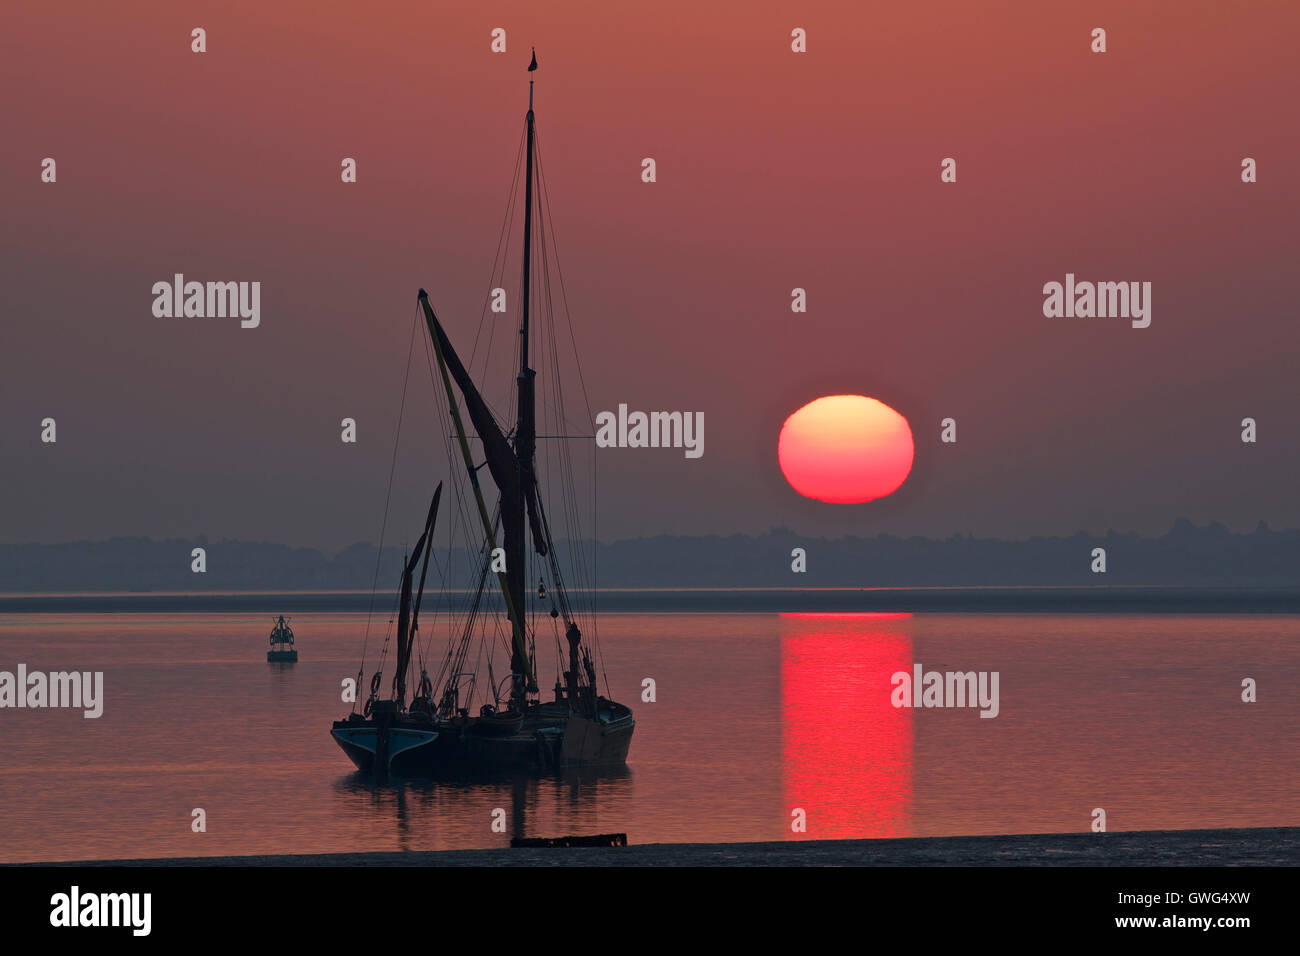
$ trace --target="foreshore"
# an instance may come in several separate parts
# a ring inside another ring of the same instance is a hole
[[[634,844],[624,847],[495,849],[100,860],[18,865],[94,867],[182,867],[569,866],[1084,866],[1300,866],[1300,827],[1271,828],[844,840],[796,840],[776,842],[716,844]]]

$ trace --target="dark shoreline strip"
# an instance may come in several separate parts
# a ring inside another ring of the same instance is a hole
[[[1272,828],[913,838],[865,840],[808,840],[756,843],[710,844],[634,844],[626,847],[460,850],[83,861],[60,863],[14,864],[10,866],[128,867],[220,867],[527,866],[1167,866],[1300,866],[1300,827]]]
[[[790,612],[1124,613],[1300,614],[1300,588],[1181,588],[1169,587],[1013,588],[981,588],[608,590],[595,595],[599,612],[777,613]],[[298,613],[367,611],[371,603],[368,592],[153,593],[0,595],[0,613],[193,613],[220,612]]]

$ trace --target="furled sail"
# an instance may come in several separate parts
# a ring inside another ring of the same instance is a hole
[[[433,529],[435,525],[442,486],[441,481],[435,491],[423,531],[408,560],[404,559],[399,606],[399,613],[397,633],[397,670],[394,680],[394,697],[400,708],[405,702],[405,683],[412,647],[412,578],[415,570],[423,560],[424,566],[420,584],[420,599],[422,597],[429,550],[431,546]],[[418,618],[419,597],[415,605],[415,618]]]
[[[426,534],[427,538],[419,587],[417,592],[412,615],[411,632],[414,633],[418,627],[418,617],[427,575],[429,559],[432,548],[433,531],[436,526],[437,515],[442,487],[442,482],[439,482],[434,494],[429,519],[426,524]]]

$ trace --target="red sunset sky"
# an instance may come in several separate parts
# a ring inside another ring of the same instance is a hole
[[[474,340],[526,108],[528,47],[538,47],[537,125],[573,319],[592,408],[704,411],[706,451],[600,450],[598,536],[759,532],[783,522],[806,534],[1032,535],[1112,528],[1159,534],[1179,515],[1243,528],[1300,526],[1296,291],[1300,5],[1290,2],[601,3],[364,3],[234,0],[190,3],[6,0],[0,32],[0,277],[5,314],[0,352],[0,540],[50,542],[115,535],[240,537],[333,548],[377,537],[417,288],[426,287],[454,342]],[[873,395],[907,415],[917,442],[913,476],[893,498],[856,507],[819,504],[796,496],[776,468],[776,438],[785,416],[819,394]],[[244,331],[233,321],[154,318],[150,286],[178,271],[193,279],[261,281],[262,326]],[[1153,323],[1143,331],[1118,320],[1045,319],[1040,288],[1070,272],[1082,279],[1153,282]],[[417,519],[443,461],[427,376],[413,379],[395,507]],[[358,184],[339,183],[342,157],[358,158]],[[342,417],[358,419],[361,442],[339,442]],[[958,444],[939,445],[939,421],[957,419]],[[58,420],[58,444],[40,444],[40,419]],[[1258,419],[1258,444],[1238,440],[1244,416]],[[939,183],[939,162],[957,158],[958,183]],[[208,53],[190,53],[192,27],[208,30]],[[492,28],[507,29],[508,54],[489,52]],[[808,313],[790,313],[792,288],[808,289]],[[1108,53],[1089,52],[1091,29],[1108,30]],[[1259,182],[1239,181],[1244,156],[1258,160]],[[40,161],[57,159],[58,183],[40,183]],[[808,53],[790,52],[792,28],[808,30]],[[640,161],[655,157],[659,182],[641,183]]]

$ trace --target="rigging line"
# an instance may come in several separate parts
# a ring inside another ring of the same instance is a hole
[[[446,687],[450,687],[457,679],[456,675],[464,671],[470,643],[480,616],[480,609],[483,599],[483,593],[491,558],[485,539],[479,550],[480,557],[478,586],[469,610],[464,627],[448,677]],[[500,512],[498,507],[494,522],[494,529],[499,528]],[[493,614],[493,620],[498,616]]]
[[[412,321],[411,339],[408,348],[408,358],[402,391],[397,428],[391,462],[375,570],[372,580],[372,591],[365,632],[361,665],[363,672],[366,651],[368,647],[368,640],[374,608],[382,557],[398,450],[400,445],[400,434],[406,401],[414,343],[415,331],[418,323],[419,309],[418,303]]]
[[[516,206],[516,198],[518,179],[524,151],[525,137],[521,135],[520,145],[517,151],[517,155],[501,231],[499,235],[497,251],[489,278],[489,300],[499,262],[504,271],[503,250],[508,249],[507,242],[509,234],[512,230],[514,210]],[[487,311],[487,299],[485,299],[478,329],[470,357],[469,368],[472,368]],[[496,327],[492,322],[489,326],[490,331]],[[483,375],[486,376],[486,357]],[[489,339],[489,351],[491,339]]]
[[[556,369],[554,390],[556,398],[552,412],[558,426],[560,420],[568,421],[564,413],[563,384],[559,372],[558,337],[554,333],[555,321],[549,265],[552,248],[555,244],[553,221],[551,227],[551,241],[547,243],[545,230],[542,235],[541,249],[545,264],[547,311],[551,333],[549,340],[552,363]],[[565,525],[572,551],[573,543],[581,539],[581,523],[578,510],[571,451],[566,442],[562,442],[558,452],[563,476],[567,479],[562,490],[562,496]],[[584,562],[575,562],[576,582],[580,587],[585,584]],[[558,265],[558,252],[555,259]]]
[[[569,551],[572,552],[573,528],[573,518],[571,503],[576,501],[576,492],[573,487],[573,470],[566,442],[562,439],[559,448],[554,453],[559,460],[559,465],[553,464],[552,459],[553,449],[547,444],[545,455],[548,478],[553,469],[559,471],[558,481],[563,512],[566,526],[569,531]],[[548,547],[549,559],[546,569],[550,575],[555,592],[553,600],[557,603],[567,622],[572,621],[575,615],[569,599],[563,573],[559,564],[545,500],[539,496],[538,503],[543,535]],[[558,381],[558,356],[553,335],[548,337],[551,362],[557,371],[556,376]],[[552,304],[548,287],[547,297],[549,328],[553,333],[554,326]],[[545,241],[541,245],[541,253],[543,261],[549,270],[549,258]],[[551,410],[553,419],[562,413],[552,404]],[[560,402],[562,409],[562,388],[557,386]],[[576,570],[579,579],[583,576],[580,565]]]
[[[559,377],[558,336],[554,335],[554,305],[551,298],[552,290],[549,266],[551,248],[555,247],[556,270],[561,282],[561,300],[566,316],[574,349],[575,360],[588,412],[590,418],[590,404],[576,350],[576,339],[572,327],[558,254],[558,242],[555,235],[554,217],[550,214],[549,197],[539,155],[538,160],[539,193],[544,197],[548,214],[546,219],[550,221],[550,243],[546,241],[545,228],[542,233],[542,253],[547,265],[545,272],[548,313],[552,332],[551,341],[552,361],[556,368],[556,406],[553,410],[557,420],[564,423],[560,430],[565,430],[568,420],[564,412],[563,385]],[[573,470],[571,453],[566,443],[560,450],[562,467],[570,482],[570,493],[564,497],[566,527],[571,543],[581,537],[581,526],[576,499],[576,491],[572,486]],[[579,585],[585,584],[585,562],[577,562],[576,567]],[[591,612],[594,620],[594,604]]]
[[[462,465],[452,463],[451,439],[446,440],[448,460],[448,471],[452,477],[451,484],[456,500],[455,518],[447,544],[448,574],[450,579],[450,569],[457,567],[457,539],[463,532],[466,520],[465,513],[464,470]],[[472,626],[473,610],[468,604],[463,609],[457,602],[457,594],[447,591],[444,596],[447,612],[448,651],[449,655],[461,629]],[[459,550],[463,554],[465,567],[471,567],[468,563],[471,553],[466,545]],[[440,672],[437,683],[442,685],[444,676]],[[442,412],[446,413],[446,406],[442,404]],[[483,586],[480,579],[479,590]]]
[[[455,496],[458,520],[454,522],[448,545],[448,559],[451,566],[454,541],[457,530],[468,528],[467,497],[464,493],[463,483],[465,476],[463,466],[457,462],[450,430],[444,433],[444,445],[446,449],[448,473],[453,477],[452,485]],[[434,392],[440,417],[444,423],[450,416],[450,412],[444,395],[437,385],[433,370],[432,346],[427,336],[422,338],[430,380],[434,387]],[[451,623],[456,624],[454,618]]]
[[[518,186],[526,142],[526,125],[521,137],[507,207],[507,216],[502,233],[499,237],[498,248],[507,250],[500,255],[500,272],[494,259],[493,280],[502,283],[508,260],[509,237],[513,234],[513,223],[518,205],[517,198]],[[496,322],[488,320],[489,333],[482,370],[479,375],[479,386],[484,401],[495,418],[503,422],[508,421],[487,397],[485,385],[491,362],[491,351],[495,340]],[[477,352],[487,305],[486,299],[473,350],[471,355],[470,374],[473,374],[473,359]],[[516,289],[516,301],[521,301],[522,274]],[[516,343],[514,365],[518,364],[518,344]]]
[[[434,603],[434,619],[436,624],[437,610],[440,605],[447,601],[449,586],[449,571],[443,569],[436,556],[436,550],[431,540],[428,545],[430,555],[433,559],[438,572],[441,585],[440,600]],[[429,344],[426,336],[421,336],[427,366],[429,370],[431,383],[433,383],[432,369],[429,365]],[[435,626],[430,626],[426,643],[421,649],[428,647],[431,653]],[[441,404],[439,400],[439,393],[434,382],[435,408],[441,418]],[[449,622],[453,620],[452,610],[449,605],[446,610]],[[454,518],[449,541],[454,535]],[[450,544],[449,546],[449,568],[450,566]],[[456,483],[452,482],[454,492]]]
[[[595,567],[598,545],[594,532],[596,500],[595,460],[593,455],[592,488],[593,531],[590,559],[590,577],[587,576],[588,562],[580,557],[575,563],[579,577],[579,584],[587,589],[587,599],[583,602],[584,608],[590,615],[592,640],[609,693],[608,677],[597,625],[596,608],[596,582]],[[551,222],[552,246],[556,247],[555,256],[557,273],[561,287],[561,298],[575,355],[575,361],[589,417],[591,412],[580,360],[577,356],[576,344],[559,257],[553,217],[548,216]],[[575,489],[568,503],[573,512],[565,517],[572,548],[584,540],[581,530],[582,522],[577,505]],[[572,474],[572,454],[566,442],[563,450],[568,469]],[[543,178],[542,191],[549,210],[549,194]]]
[[[580,513],[577,504],[576,488],[573,479],[574,472],[571,452],[567,442],[561,444],[560,457],[569,480],[568,493],[563,497],[565,523],[569,538],[570,552],[582,541]],[[590,594],[589,601],[583,601],[584,606],[589,606],[591,613],[591,641],[605,677],[607,693],[609,689],[602,648],[595,622],[594,603],[594,594]],[[582,559],[574,561],[576,583],[581,587],[586,585],[586,562]],[[550,250],[554,245],[554,225],[552,221],[551,243],[543,246],[549,266]],[[553,361],[558,365],[558,349],[553,336],[552,343]],[[561,417],[563,413],[562,384],[557,387]],[[554,311],[552,303],[550,314],[553,330],[554,326]],[[548,282],[547,292],[549,304],[551,288]]]
[[[478,655],[471,679],[470,686],[470,691],[465,703],[467,709],[472,709],[475,692],[477,688],[477,673],[481,665],[484,648],[489,644],[486,639],[478,642]],[[490,619],[499,636],[501,632],[499,615],[493,614]],[[468,644],[472,634],[472,628],[466,632],[466,653],[462,656],[462,660],[466,659],[468,650]],[[485,560],[483,580],[486,580],[487,563]],[[478,615],[476,606],[476,620]]]
[[[549,255],[544,228],[539,244],[543,266],[544,283],[546,288],[546,314],[549,329],[548,346],[552,368],[552,387],[557,400],[551,403],[552,420],[563,415],[563,394],[557,349],[555,345],[553,304],[550,294],[549,271]],[[561,497],[566,509],[569,497],[574,494],[572,470],[564,468],[566,446],[562,441],[557,454],[561,461],[560,474]],[[558,568],[553,557],[552,570],[559,590],[563,611],[570,614]],[[546,536],[549,550],[554,550],[551,532],[539,496],[539,510],[542,514],[543,529]],[[551,450],[548,445],[546,459],[549,470]]]
[[[554,393],[549,400],[544,397],[557,432],[581,431],[584,426],[576,426],[568,420],[563,394],[562,368],[559,360],[558,337],[555,328],[555,311],[552,293],[553,287],[550,272],[551,251],[556,245],[552,221],[549,242],[543,220],[539,243],[544,266],[539,296],[544,293],[546,301],[546,316],[549,332],[548,341],[555,383],[552,389]],[[558,252],[555,252],[556,260],[558,269]]]
[[[473,632],[477,615],[477,605],[483,589],[486,578],[488,563],[486,559],[480,563],[478,590],[461,632],[454,645],[449,634],[448,654],[443,667],[439,672],[438,683],[443,689],[443,697],[447,698],[456,680],[456,675],[464,670],[464,661]]]
[[[467,657],[470,643],[479,618],[479,609],[482,593],[485,587],[490,560],[490,556],[485,553],[480,565],[479,583],[471,613],[467,618],[456,657],[456,673],[464,670],[464,663]]]
[[[494,318],[487,318],[487,303],[491,295],[491,291],[485,300],[469,366],[469,374],[473,376],[473,364],[484,322],[487,321],[488,337],[484,352],[484,362],[478,377],[479,392],[486,392],[486,383],[491,363],[491,357],[498,323]],[[493,265],[493,273],[489,281],[490,289],[498,287],[494,284],[503,281],[508,258],[508,252],[501,258],[499,270],[496,260]],[[508,211],[509,217],[499,241],[499,246],[505,243],[508,250],[509,235],[513,233],[514,207],[513,202]]]
[[[558,605],[567,621],[572,621],[574,617],[562,571],[560,567],[553,536],[549,523],[548,511],[544,498],[538,497],[538,507],[543,533],[548,549],[548,561],[546,568],[550,575],[554,591],[553,603]],[[558,484],[567,522],[568,501],[572,491],[572,472],[563,467],[565,447],[562,439],[558,452],[553,450],[549,443],[546,447],[545,458],[549,486],[554,488]],[[549,481],[551,474],[556,471],[560,472],[555,482]],[[554,453],[560,460],[560,464],[554,464],[552,459]]]
[[[569,331],[580,383],[584,396],[589,420],[593,420],[590,403],[576,344],[576,335],[573,330],[572,321],[567,299],[567,293],[557,249],[556,256],[556,269],[560,284],[561,298]],[[534,151],[537,161],[539,187],[547,209],[547,218],[551,225],[552,236],[558,248],[558,239],[555,234],[554,218],[551,212],[549,194],[542,168],[542,162],[536,128],[534,134]]]
[[[438,619],[438,605],[435,601],[432,605],[430,616],[431,620],[428,630],[428,635],[423,638],[423,643],[420,647],[421,667],[423,671],[423,656],[425,649],[431,647],[431,641]],[[431,541],[427,545],[429,557],[433,560],[442,591],[446,593],[446,577],[438,560]]]
[[[453,484],[457,505],[457,521],[455,529],[459,543],[459,551],[463,556],[463,565],[467,570],[471,567],[470,560],[474,552],[470,548],[469,531],[469,518],[467,514],[468,498],[462,483],[462,479],[458,475],[458,480]],[[467,603],[459,609],[453,620],[454,627],[458,629],[464,620],[468,620],[473,608]],[[455,560],[457,542],[449,542],[448,549],[449,567]],[[448,450],[449,468],[456,468],[451,462],[452,451],[450,447],[451,442],[448,438]],[[467,592],[472,579],[467,576],[465,583]],[[449,595],[448,602],[451,607],[451,599]]]
[[[393,616],[393,612],[390,612],[390,616],[386,627],[385,638],[378,663],[378,672],[382,673],[386,660],[394,623]],[[394,612],[399,603],[398,597],[394,595]]]
[[[595,537],[595,532],[594,528],[598,486],[593,440],[592,498],[593,504],[593,542],[592,559],[591,600],[593,623],[595,619],[596,587],[596,570],[598,563],[597,556],[598,542]],[[605,678],[607,695],[612,697],[602,652],[597,638],[598,657],[601,664],[602,674]]]

